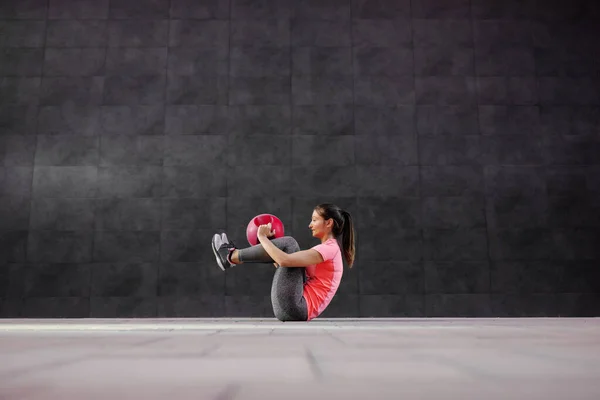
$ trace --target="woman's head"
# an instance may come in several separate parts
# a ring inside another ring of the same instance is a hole
[[[316,206],[313,211],[310,227],[314,237],[321,238],[325,237],[331,234],[337,239],[341,236],[342,240],[343,251],[344,257],[350,268],[352,267],[355,255],[355,235],[352,217],[348,212],[333,204],[329,203],[323,203]]]

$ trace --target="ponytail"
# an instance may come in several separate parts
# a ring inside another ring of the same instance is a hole
[[[350,214],[346,211],[342,209],[341,213],[344,220],[342,235],[343,254],[349,268],[352,268],[354,262],[355,256],[355,236],[353,220]]]
[[[352,268],[355,258],[355,235],[353,219],[349,213],[334,204],[328,203],[318,204],[314,209],[326,220],[331,219],[334,221],[332,232],[338,241],[341,235],[342,241],[342,250],[343,256],[349,268]]]

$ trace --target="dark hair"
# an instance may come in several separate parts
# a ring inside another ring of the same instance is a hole
[[[355,258],[355,236],[353,220],[350,214],[336,205],[329,203],[323,203],[316,206],[314,209],[321,216],[326,220],[333,219],[333,227],[332,231],[336,239],[342,236],[342,249],[344,258],[351,269]]]

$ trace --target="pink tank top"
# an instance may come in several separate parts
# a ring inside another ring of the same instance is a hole
[[[315,318],[321,314],[330,303],[338,288],[343,274],[343,266],[341,250],[336,239],[328,239],[328,240],[311,248],[319,252],[322,256],[324,261],[320,263],[311,265],[305,268],[307,280],[304,286],[304,297],[306,301],[308,310],[308,320]]]

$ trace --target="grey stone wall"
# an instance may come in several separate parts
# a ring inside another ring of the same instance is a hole
[[[341,288],[323,317],[392,316],[579,316],[600,314],[600,58],[598,48],[600,7],[596,1],[390,0],[67,0],[14,0],[0,2],[0,315],[4,317],[273,317],[269,297],[273,266],[243,266],[222,274],[215,264],[209,245],[212,232],[224,228],[235,242],[246,245],[245,226],[252,216],[266,211],[278,215],[304,248],[314,245],[307,228],[313,205],[330,200],[349,210],[355,217],[358,235],[356,268],[346,270]]]

